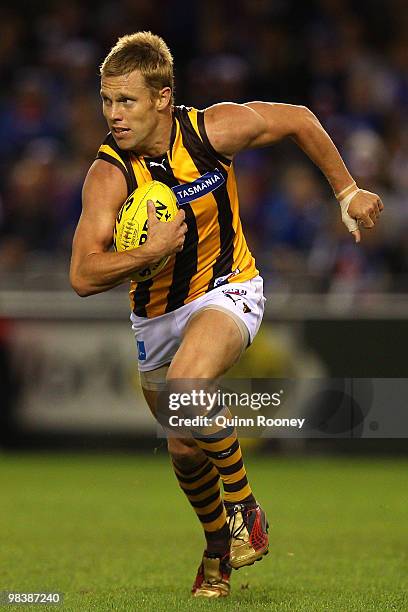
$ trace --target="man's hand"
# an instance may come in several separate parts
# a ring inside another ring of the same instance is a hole
[[[120,169],[98,158],[90,168],[84,184],[83,193],[83,211],[74,236],[70,273],[71,286],[82,297],[106,291],[132,279],[134,273],[144,269],[164,257],[182,249],[187,226],[184,222],[185,212],[179,211],[174,220],[166,223],[159,221],[156,217],[155,207],[151,201],[148,206],[149,224],[147,241],[138,248],[117,252],[111,251],[112,239],[112,232],[118,212],[126,199],[128,192],[125,178]]]
[[[162,222],[157,219],[155,206],[152,200],[148,200],[147,204],[148,218],[148,237],[145,244],[145,248],[152,254],[152,258],[154,262],[159,260],[164,257],[172,254],[181,251],[184,245],[185,237],[187,230],[187,224],[184,222],[185,216],[184,210],[179,210],[176,216],[172,221]]]
[[[357,222],[355,223],[366,229],[372,229],[375,225],[384,207],[383,203],[378,195],[362,189],[359,189],[351,200],[346,211],[346,214]],[[361,233],[357,226],[355,230],[350,230],[358,244],[361,240]],[[343,221],[346,222],[343,211],[342,210]],[[350,229],[349,225],[346,223],[346,226]]]

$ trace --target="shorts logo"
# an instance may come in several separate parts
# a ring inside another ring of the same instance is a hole
[[[141,341],[137,340],[138,358],[141,361],[146,360],[146,352],[145,345],[144,341]]]
[[[219,188],[223,184],[225,183],[225,179],[222,173],[217,168],[213,171],[208,172],[201,176],[193,182],[175,186],[172,189],[177,199],[177,201],[180,206],[197,199]]]
[[[223,293],[225,296],[234,302],[234,305],[238,307],[241,306],[244,313],[248,313],[252,311],[251,310],[250,308],[242,298],[240,293],[237,294],[228,290],[224,290]]]
[[[235,295],[240,296],[248,294],[246,293],[248,292],[244,289],[236,288],[228,288],[230,289],[225,289],[222,291],[224,294],[225,295],[229,294],[230,295]]]

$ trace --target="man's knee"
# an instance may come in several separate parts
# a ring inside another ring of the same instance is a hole
[[[174,462],[181,468],[192,469],[206,458],[204,453],[197,445],[193,439],[169,438],[168,441],[168,450]]]
[[[191,379],[203,379],[208,378],[208,367],[204,360],[199,355],[195,355],[193,360],[184,360],[178,359],[171,363],[166,378],[168,385],[175,384],[187,385]]]

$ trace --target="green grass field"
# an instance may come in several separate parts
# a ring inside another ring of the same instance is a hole
[[[202,553],[203,543],[198,522],[177,486],[165,456],[83,455],[0,455],[0,590],[34,591],[43,590],[65,592],[64,606],[19,606],[25,610],[144,610],[148,611],[203,610],[356,611],[408,610],[408,462],[403,460],[305,458],[293,459],[247,457],[247,468],[256,494],[266,509],[272,524],[270,554],[261,562],[233,573],[231,598],[219,601],[191,600],[189,592]]]

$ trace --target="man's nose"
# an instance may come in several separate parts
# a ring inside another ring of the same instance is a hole
[[[119,121],[123,119],[123,114],[120,105],[117,103],[112,103],[112,104],[109,110],[109,116],[111,121]]]

